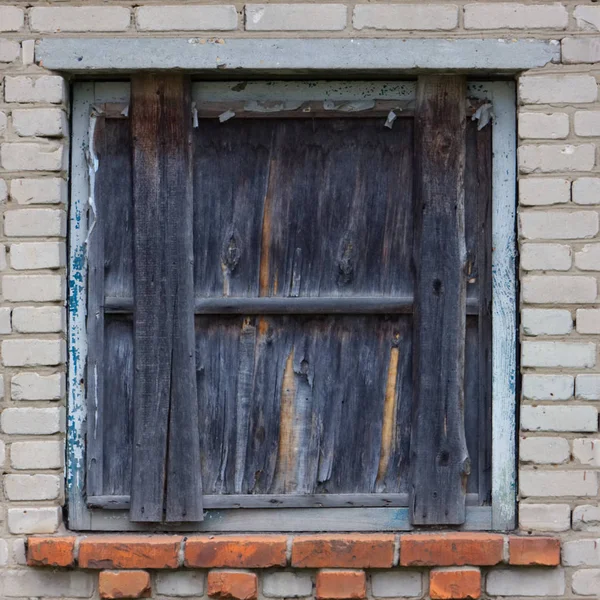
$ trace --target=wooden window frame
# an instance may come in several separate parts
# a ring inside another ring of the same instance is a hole
[[[516,109],[514,83],[509,81],[469,83],[467,96],[489,101],[493,104],[492,225],[492,307],[492,506],[467,506],[467,521],[459,530],[509,530],[515,527],[516,501],[516,413],[517,321],[515,216],[516,212]],[[87,308],[87,266],[86,262],[87,214],[94,211],[93,190],[97,161],[90,151],[88,141],[93,134],[94,118],[90,118],[93,106],[104,103],[122,103],[125,110],[129,101],[129,84],[109,82],[76,82],[73,88],[73,148],[71,160],[71,177],[69,287],[69,374],[68,383],[67,492],[70,528],[78,530],[122,531],[127,530],[144,531],[161,529],[157,526],[130,522],[127,511],[89,509],[85,497],[85,425],[87,408],[85,367],[87,352],[86,314]],[[164,527],[169,530],[220,531],[330,531],[411,530],[408,508],[399,507],[288,508],[207,510],[203,523]],[[218,104],[227,83],[198,82],[194,86],[193,96],[199,107],[215,101],[215,116],[221,108]],[[343,97],[363,98],[372,92],[374,82],[339,82],[335,85],[344,87]],[[397,81],[394,85],[393,100],[400,99],[408,111],[415,96],[415,83]],[[301,98],[306,86],[302,81],[274,84]],[[247,93],[266,101],[261,95],[274,90],[259,83],[249,83]],[[388,108],[383,96],[380,100],[382,110]]]

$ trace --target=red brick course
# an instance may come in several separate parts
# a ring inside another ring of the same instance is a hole
[[[32,537],[28,539],[27,550],[27,561],[28,565],[33,566],[67,567],[75,566],[75,537]]]
[[[478,568],[466,568],[458,569],[433,569],[430,574],[430,597],[434,600],[473,600],[479,598],[481,594],[481,574]]]
[[[99,593],[101,598],[109,600],[126,599],[147,598],[151,596],[151,585],[149,573],[145,571],[102,571],[99,575]]]
[[[258,586],[257,577],[254,573],[231,571],[211,571],[208,575],[208,596],[225,600],[256,600],[258,592]]]
[[[529,537],[509,536],[509,564],[513,565],[534,566],[556,566],[560,564],[560,540],[555,538],[545,537]]]
[[[366,576],[364,571],[336,570],[323,570],[318,572],[316,580],[316,598],[319,600],[359,600],[366,597]]]

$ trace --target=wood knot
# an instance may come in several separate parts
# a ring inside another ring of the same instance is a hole
[[[342,246],[338,263],[338,284],[345,285],[351,283],[354,278],[355,264],[355,247],[352,240],[346,239],[342,241]]]
[[[241,252],[236,238],[234,234],[231,234],[228,241],[224,246],[222,256],[222,261],[223,265],[228,271],[233,272],[239,263]]]

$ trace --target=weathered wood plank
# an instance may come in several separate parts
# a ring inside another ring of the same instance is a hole
[[[181,74],[135,76],[132,80],[131,126],[134,143],[133,158],[135,277],[134,333],[135,339],[134,432],[131,515],[133,521],[198,521],[203,519],[194,349],[193,302],[193,205],[191,189],[191,105],[188,79]]]
[[[464,178],[466,143],[463,107],[466,93],[465,77],[444,75],[426,75],[418,77],[415,128],[416,237],[415,260],[417,269],[414,366],[415,402],[411,436],[411,479],[410,504],[412,523],[419,525],[461,524],[465,522],[465,503],[467,479],[470,469],[464,429],[464,372],[466,293],[466,259],[464,203]]]

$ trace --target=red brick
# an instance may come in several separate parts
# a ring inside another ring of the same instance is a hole
[[[208,596],[228,600],[256,600],[257,596],[257,577],[254,573],[231,571],[211,571],[208,575]]]
[[[339,600],[362,599],[366,597],[366,577],[364,571],[330,570],[322,570],[317,574],[316,583],[316,598],[320,600]]]
[[[83,568],[96,569],[170,569],[179,567],[178,556],[182,540],[182,536],[173,536],[157,535],[151,536],[116,535],[112,536],[100,536],[84,538],[81,542],[79,553],[79,566]]]
[[[75,560],[74,550],[76,537],[29,537],[27,544],[27,565],[34,566],[67,567],[74,566]]]
[[[101,598],[106,599],[124,599],[147,598],[151,596],[151,585],[149,573],[145,571],[102,571],[99,575],[99,593]]]
[[[401,536],[400,547],[400,565],[405,566],[461,566],[465,565],[482,566],[488,566],[500,563],[503,558],[503,536],[498,534],[474,533],[463,533],[433,534],[409,534]]]
[[[560,542],[558,538],[544,537],[529,537],[509,536],[509,564],[514,565],[523,565],[556,566],[560,564]]]
[[[317,568],[330,567],[353,568],[389,568],[393,566],[394,548],[394,535],[380,534],[376,535],[362,534],[351,534],[331,535],[316,535],[298,536],[293,539],[291,565],[300,568]]]
[[[433,569],[430,574],[430,596],[432,600],[455,600],[476,599],[480,597],[481,593],[481,574],[479,569],[466,567],[461,569]]]
[[[244,536],[198,536],[188,538],[185,544],[185,566],[199,568],[216,567],[245,568],[266,568],[276,566],[285,566],[287,562],[286,555],[287,537],[282,535],[268,535],[260,536],[246,535]]]

